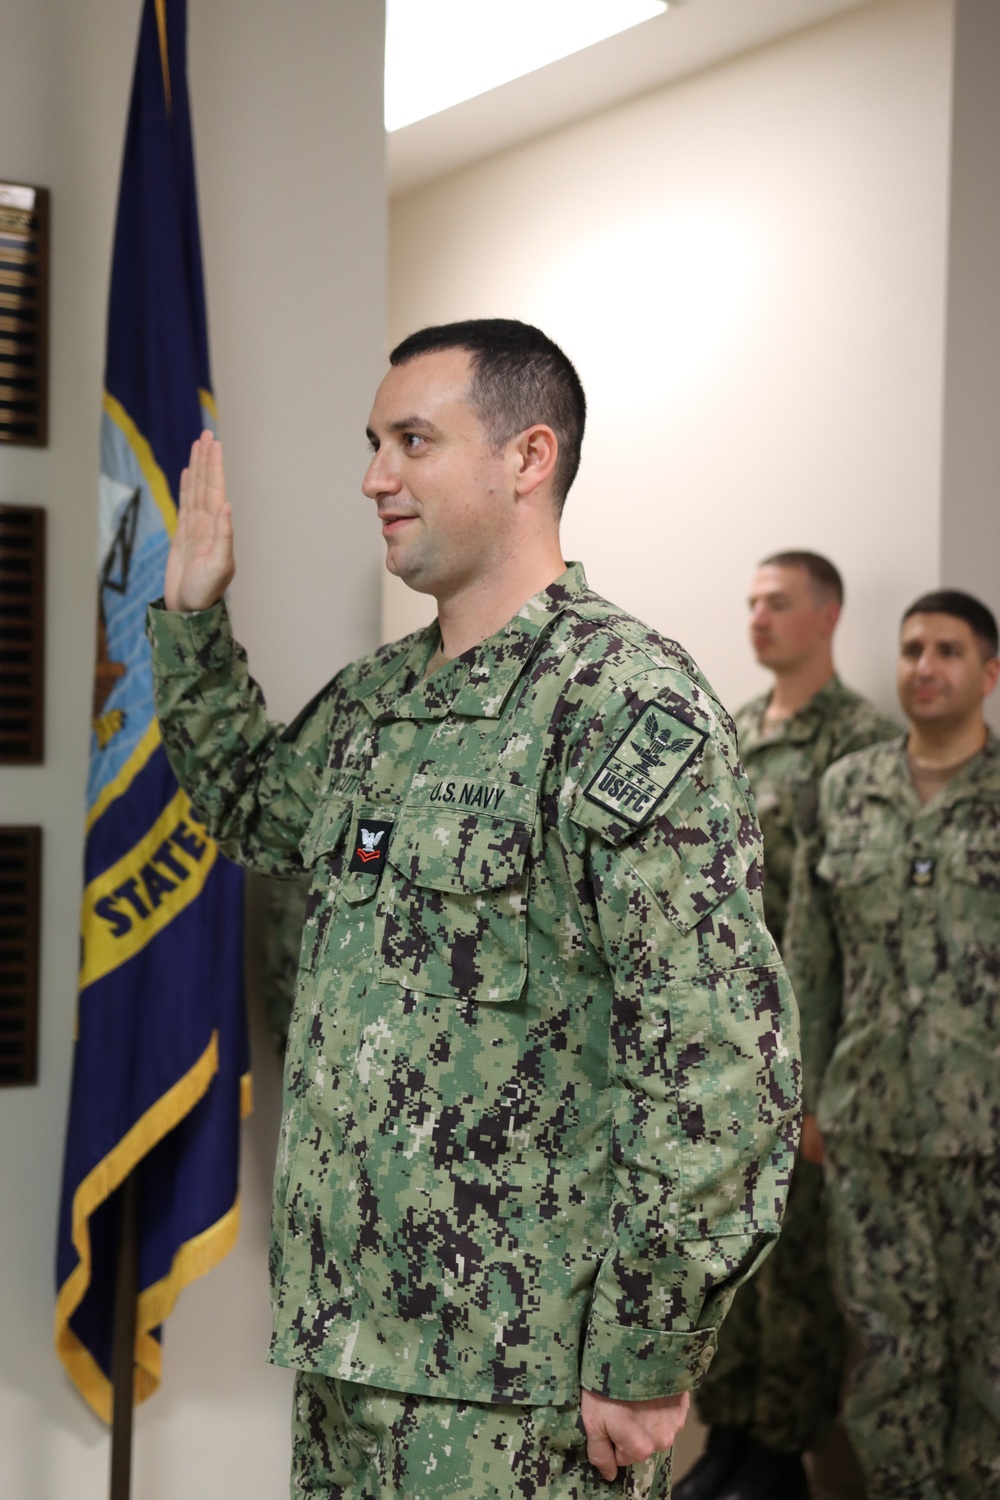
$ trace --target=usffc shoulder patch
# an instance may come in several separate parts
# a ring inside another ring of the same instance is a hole
[[[637,828],[645,823],[707,739],[707,733],[681,720],[655,700],[642,707],[637,718],[625,732],[584,790],[586,797]]]

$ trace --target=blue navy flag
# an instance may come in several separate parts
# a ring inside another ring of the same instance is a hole
[[[242,874],[219,854],[169,770],[154,714],[149,649],[144,630],[146,604],[161,594],[182,469],[198,432],[214,425],[186,69],[186,0],[144,0],[123,164],[112,265],[101,442],[97,649],[90,762],[78,1010],[57,1253],[56,1347],[69,1373],[96,1413],[110,1422],[112,1321],[122,1181],[136,1174],[139,1231],[135,1396],[140,1401],[157,1389],[161,1370],[161,1326],[182,1287],[220,1261],[237,1235],[239,1123],[249,1107],[248,1050],[242,980]]]

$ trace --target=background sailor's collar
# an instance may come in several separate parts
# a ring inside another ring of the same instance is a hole
[[[754,702],[753,717],[748,732],[744,731],[740,738],[741,745],[777,742],[805,743],[813,739],[824,721],[834,708],[838,707],[844,696],[843,685],[836,673],[793,714],[772,724],[767,724],[763,718],[771,697],[770,691]]]
[[[527,601],[502,629],[425,678],[423,674],[441,639],[437,622],[416,636],[408,652],[390,659],[384,672],[362,687],[358,694],[373,719],[441,719],[452,713],[474,718],[499,718],[510,693],[531,657],[539,635],[576,599],[589,590],[582,564],[572,563],[552,584]]]
[[[875,800],[890,802],[901,796],[912,801],[917,814],[928,810],[936,814],[942,807],[975,797],[983,789],[1000,795],[1000,740],[987,725],[987,738],[981,751],[972,756],[958,772],[927,802],[921,802],[911,780],[907,758],[908,735],[873,746],[865,768],[865,775],[852,785],[852,790]]]

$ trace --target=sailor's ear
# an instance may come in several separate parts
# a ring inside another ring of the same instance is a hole
[[[553,479],[558,459],[559,447],[557,436],[547,424],[537,423],[521,432],[512,441],[511,450],[515,465],[514,483],[516,495],[525,498]]]

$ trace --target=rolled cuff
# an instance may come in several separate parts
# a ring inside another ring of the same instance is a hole
[[[580,1377],[582,1387],[617,1400],[648,1400],[693,1389],[704,1378],[716,1350],[716,1330],[711,1328],[688,1333],[667,1332],[609,1322],[592,1314],[587,1327]]]
[[[221,601],[205,610],[193,612],[169,611],[160,599],[148,604],[146,631],[153,652],[155,670],[160,677],[191,672],[191,660],[196,660],[200,670],[223,670],[232,659],[233,641],[231,627],[225,603]]]

